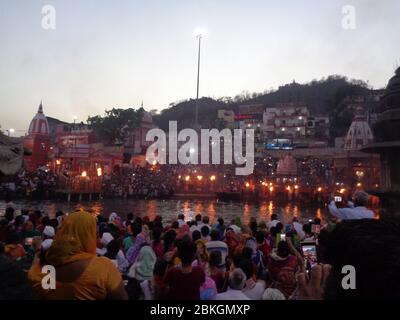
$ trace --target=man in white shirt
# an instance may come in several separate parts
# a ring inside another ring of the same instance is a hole
[[[215,300],[250,300],[242,291],[245,285],[246,281],[246,276],[242,270],[237,268],[232,271],[229,276],[229,287],[227,291],[216,295]]]
[[[298,218],[296,217],[294,217],[292,223],[295,230],[301,241],[302,240],[305,238],[305,234],[303,230],[303,226],[302,224],[298,222]]]
[[[277,214],[272,214],[271,216],[271,220],[267,225],[270,230],[271,228],[276,226],[280,221],[278,219]]]
[[[332,200],[328,207],[331,214],[337,218],[341,220],[345,220],[368,219],[374,219],[374,212],[366,208],[368,204],[369,196],[366,192],[362,191],[358,191],[353,195],[354,201],[354,205],[349,201],[349,207],[343,208],[337,208],[336,203]]]
[[[178,220],[177,220],[179,224],[179,227],[181,227],[186,224],[185,220],[184,219],[184,214],[179,214],[178,216]]]

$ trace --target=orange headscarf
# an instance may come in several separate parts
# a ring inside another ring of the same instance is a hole
[[[47,263],[54,266],[58,266],[80,260],[96,256],[96,218],[89,213],[81,211],[70,214],[65,220],[57,233],[51,246],[47,253],[46,258]]]

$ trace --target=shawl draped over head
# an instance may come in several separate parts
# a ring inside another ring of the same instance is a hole
[[[71,214],[67,217],[58,231],[50,248],[47,253],[46,258],[47,263],[54,266],[58,266],[77,261],[90,258],[96,256],[96,218],[89,213],[81,211]]]
[[[157,258],[154,252],[150,246],[146,245],[140,249],[140,252],[135,263],[132,267],[132,272],[130,272],[130,276],[134,276],[138,280],[140,281],[149,279],[153,277],[153,272],[154,268]]]
[[[195,241],[196,246],[201,245],[202,249],[203,247],[203,252],[200,257],[202,261],[198,261],[200,265],[200,262],[207,262],[209,258],[209,257],[205,241],[201,239],[199,239]]]
[[[127,252],[127,258],[129,262],[130,263],[134,263],[136,260],[142,247],[146,242],[146,240],[143,234],[141,232],[135,239],[134,243],[129,249]]]

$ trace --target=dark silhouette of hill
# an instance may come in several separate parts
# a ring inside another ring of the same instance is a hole
[[[371,90],[368,86],[366,82],[359,80],[350,80],[346,77],[338,75],[334,75],[318,80],[314,80],[305,84],[300,84],[295,82],[284,85],[273,91],[262,93],[250,93],[246,92],[231,98],[226,98],[214,99],[207,97],[199,98],[199,122],[203,128],[208,128],[216,126],[217,113],[218,109],[228,109],[237,110],[238,106],[244,104],[263,104],[266,106],[274,106],[275,103],[288,102],[303,102],[307,104],[312,115],[326,114],[330,116],[333,136],[340,136],[347,129],[351,122],[353,115],[346,109],[342,99],[348,96],[366,95]],[[174,120],[178,121],[178,129],[193,127],[195,115],[195,107],[196,103],[195,99],[191,99],[173,104],[168,108],[162,110],[160,114],[154,116],[155,123],[162,129],[166,130],[168,127],[168,121]]]

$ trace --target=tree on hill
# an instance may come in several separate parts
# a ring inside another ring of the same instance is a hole
[[[114,108],[110,110],[105,110],[104,116],[99,115],[88,117],[87,123],[93,128],[99,140],[109,145],[118,144],[122,144],[125,140],[129,132],[130,132],[139,126],[143,116],[144,109],[140,108],[136,110],[132,108],[125,109],[119,108]]]

